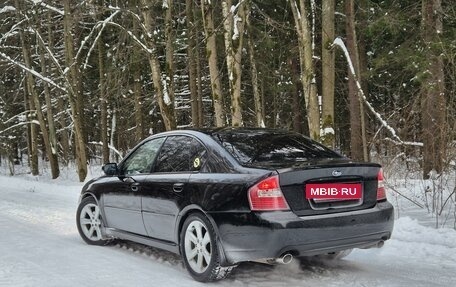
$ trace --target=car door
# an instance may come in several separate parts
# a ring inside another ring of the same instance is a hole
[[[178,242],[175,233],[175,226],[177,217],[180,211],[188,200],[189,197],[187,184],[190,176],[193,172],[198,171],[202,165],[204,157],[206,153],[204,146],[195,139],[189,136],[169,136],[164,143],[157,158],[153,173],[147,177],[147,184],[154,187],[148,189],[150,193],[142,192],[142,207],[144,223],[147,233],[151,237],[171,242]]]
[[[147,235],[144,225],[141,212],[141,192],[147,192],[148,186],[144,184],[153,167],[154,161],[163,142],[165,137],[154,139],[145,142],[135,149],[119,166],[119,171],[120,175],[112,179],[107,188],[108,190],[103,195],[103,201],[104,211],[108,227],[142,235]]]

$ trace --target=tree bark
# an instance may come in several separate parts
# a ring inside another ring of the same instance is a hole
[[[47,109],[46,111],[49,140],[49,144],[50,152],[47,153],[50,162],[52,178],[54,179],[58,177],[60,173],[59,167],[58,156],[58,150],[56,132],[54,121],[54,116],[52,108],[51,93],[48,85],[45,81],[43,84],[44,88],[45,101]],[[41,73],[43,76],[48,77],[48,68],[45,59],[45,50],[42,43],[40,41],[40,53]]]
[[[46,119],[43,113],[39,96],[35,88],[35,81],[33,76],[31,73],[27,73],[26,76],[27,89],[31,97],[32,106],[34,107],[35,111],[43,138],[43,140],[47,157],[49,159],[51,170],[51,175],[53,179],[57,178],[59,175],[59,170],[57,158],[56,150],[51,147],[50,137],[47,126]],[[22,29],[19,29],[19,34],[22,47],[22,51],[25,65],[28,69],[33,69],[31,56],[30,49],[30,44],[24,33]],[[18,0],[14,2],[19,11],[20,9],[20,4]],[[18,10],[17,15],[18,23],[20,20],[20,15]],[[39,59],[44,61],[44,55]]]
[[[261,128],[265,128],[264,117],[264,113],[262,107],[262,101],[258,83],[258,75],[255,58],[253,41],[252,40],[252,36],[253,32],[250,23],[248,14],[246,18],[247,32],[248,30],[247,38],[247,42],[250,64],[250,68],[252,85],[254,98],[254,103],[256,122],[256,126]]]
[[[226,59],[229,81],[229,88],[231,99],[231,110],[232,126],[243,126],[241,94],[242,56],[242,51],[246,16],[249,12],[249,7],[250,3],[243,2],[239,3],[236,11],[232,11],[232,0],[228,0],[226,1],[222,1],[222,11],[224,19],[223,25],[224,29]]]
[[[446,108],[443,54],[440,46],[435,45],[440,41],[440,36],[443,31],[442,18],[442,9],[440,0],[422,0],[422,35],[425,46],[425,54],[427,65],[425,69],[427,73],[426,77],[422,83],[421,106],[421,116],[422,134],[424,147],[423,152],[423,178],[429,178],[431,170],[440,173],[443,171],[444,164],[443,160],[445,155],[446,145],[447,140],[445,135],[447,134],[446,119]]]
[[[147,55],[151,70],[153,83],[162,118],[166,130],[172,130],[176,128],[176,124],[174,112],[174,99],[171,99],[170,95],[168,94],[167,83],[166,79],[162,79],[162,73],[158,57],[156,45],[153,38],[153,19],[151,14],[152,0],[141,0],[142,9],[141,9],[144,19],[145,28],[148,34],[146,38],[149,50],[150,50]]]
[[[102,156],[103,164],[109,162],[109,153],[108,130],[108,114],[107,110],[108,102],[107,95],[106,78],[106,74],[104,54],[105,54],[104,45],[103,41],[100,39],[97,44],[98,52],[98,60],[99,82],[99,88],[100,110],[100,119],[102,150]],[[137,109],[135,105],[135,113]]]
[[[83,122],[82,107],[82,93],[80,83],[80,73],[79,68],[75,60],[73,37],[72,29],[73,27],[73,18],[71,8],[70,0],[64,0],[64,32],[65,58],[66,64],[69,69],[69,76],[67,76],[67,89],[69,102],[71,109],[72,119],[74,124],[75,138],[75,149],[79,180],[84,181],[87,175],[87,156],[85,147]]]
[[[38,175],[39,173],[38,155],[37,138],[38,137],[36,123],[30,123],[35,118],[32,114],[32,110],[34,110],[33,102],[32,101],[28,89],[27,81],[24,81],[24,96],[25,110],[31,111],[26,114],[27,121],[31,124],[27,124],[27,135],[28,157],[28,161],[32,175]]]
[[[292,116],[293,127],[293,131],[300,133],[304,133],[303,125],[302,106],[302,83],[300,77],[300,70],[299,66],[298,59],[292,58],[289,61],[290,68],[292,81],[293,81],[292,110],[293,115]]]
[[[206,38],[206,54],[209,66],[210,77],[211,81],[211,92],[214,110],[215,126],[218,127],[223,127],[225,124],[225,113],[223,105],[224,97],[222,93],[220,77],[221,75],[218,66],[217,62],[217,58],[216,31],[214,27],[213,12],[213,6],[212,1],[201,0],[201,6],[204,30]]]
[[[306,5],[304,0],[299,0],[299,10],[296,0],[292,0],[290,4],[298,36],[298,43],[300,55],[301,79],[302,82],[306,107],[310,137],[318,141],[320,137],[320,118],[317,94],[317,90],[315,74],[315,69],[313,61],[312,48],[312,41],[310,25],[307,16],[308,12],[307,11]]]
[[[364,114],[363,107],[356,83],[360,76],[359,69],[359,56],[357,45],[355,26],[354,1],[352,0],[345,0],[346,20],[347,48],[354,67],[354,69],[358,79],[355,78],[348,68],[348,76],[349,80],[348,87],[348,92],[350,115],[350,144],[351,158],[358,160],[367,160],[367,148],[365,143],[364,124]]]
[[[195,127],[200,127],[199,110],[198,92],[197,83],[196,44],[196,38],[194,18],[193,5],[193,0],[186,0],[186,12],[188,37],[187,40],[188,48],[187,46],[188,64],[189,86],[190,93],[191,103],[192,125]]]
[[[322,143],[333,148],[335,147],[335,136],[334,113],[334,102],[335,80],[335,60],[334,51],[331,46],[335,36],[335,0],[326,0],[322,2],[322,128],[323,132],[321,136]]]
[[[140,141],[146,137],[146,130],[144,118],[144,113],[143,104],[144,100],[142,87],[141,72],[141,68],[142,56],[139,49],[134,49],[132,58],[133,62],[132,68],[133,70],[133,87],[134,99],[135,113],[134,111],[136,125],[135,136],[136,142]],[[139,29],[138,25],[135,20],[133,23],[133,28],[134,32],[139,39],[140,36],[138,30]]]

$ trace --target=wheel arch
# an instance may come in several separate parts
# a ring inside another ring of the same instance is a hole
[[[100,210],[102,215],[102,220],[105,227],[107,227],[107,222],[104,210],[103,205],[100,204],[100,200],[95,194],[90,191],[85,191],[87,192],[82,193],[79,200],[79,202],[80,204],[82,200],[86,198],[91,197],[94,199]]]
[[[181,236],[181,231],[185,221],[191,214],[195,213],[199,213],[205,216],[211,223],[216,235],[217,245],[219,253],[222,266],[226,266],[231,265],[227,262],[224,249],[221,241],[219,232],[218,227],[215,222],[213,218],[199,206],[195,204],[193,204],[184,208],[180,213],[177,218],[175,230],[175,235],[177,244],[179,247],[179,252],[182,256],[182,252],[180,246]]]

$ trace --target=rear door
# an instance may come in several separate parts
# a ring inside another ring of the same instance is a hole
[[[202,165],[206,151],[203,145],[193,137],[187,136],[169,136],[164,143],[159,154],[155,165],[154,172],[147,177],[148,192],[142,192],[142,213],[145,227],[148,235],[154,238],[171,242],[176,242],[175,233],[174,234],[176,221],[179,212],[188,200],[190,196],[188,193],[188,182],[191,174],[198,171]]]
[[[106,192],[102,196],[104,211],[108,227],[114,228],[132,233],[143,235],[147,235],[142,219],[141,208],[141,192],[147,192],[148,185],[144,184],[153,167],[154,161],[161,146],[165,139],[164,137],[151,140],[144,143],[135,150],[119,167],[121,176],[114,178],[105,188]]]

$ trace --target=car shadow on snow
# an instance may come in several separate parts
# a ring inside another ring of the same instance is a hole
[[[354,262],[346,259],[336,260],[327,260],[317,257],[308,257],[306,258],[294,258],[290,264],[284,265],[274,265],[252,262],[245,262],[240,264],[227,279],[222,281],[226,283],[233,282],[245,283],[253,280],[260,283],[261,281],[268,282],[275,281],[283,283],[284,276],[290,280],[294,279],[298,281],[304,278],[327,277],[332,277],[346,273],[357,273],[363,271],[362,267]],[[117,240],[112,244],[114,248],[122,249],[128,252],[148,257],[152,260],[178,269],[182,272],[186,272],[182,260],[180,256],[170,252],[137,243],[126,241]]]

